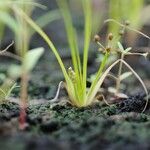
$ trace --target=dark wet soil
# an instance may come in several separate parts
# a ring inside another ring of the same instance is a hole
[[[28,115],[27,120],[28,126],[25,131],[18,131],[18,121],[19,109],[18,104],[9,102],[4,103],[0,105],[0,123],[0,147],[7,150],[12,149],[17,150],[41,150],[39,149],[48,150],[48,149],[55,150],[78,150],[109,149],[114,150],[118,149],[125,150],[135,150],[139,149],[146,150],[150,149],[150,145],[149,141],[150,137],[150,117],[149,106],[145,113],[140,113],[145,104],[144,95],[138,94],[139,95],[132,96],[119,102],[120,103],[108,106],[101,102],[96,103],[86,108],[76,108],[64,103],[60,104],[52,104],[48,101],[43,104],[28,107],[27,112]]]

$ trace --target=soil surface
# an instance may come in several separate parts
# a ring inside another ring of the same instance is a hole
[[[60,104],[52,104],[48,101],[43,104],[34,105],[28,107],[27,112],[28,116],[27,121],[28,126],[25,131],[18,131],[18,121],[19,109],[18,104],[11,102],[5,102],[0,105],[0,136],[0,147],[4,150],[18,150],[42,150],[40,149],[47,150],[49,149],[54,150],[71,150],[84,150],[109,149],[114,150],[118,149],[123,150],[146,150],[150,149],[150,141],[149,143],[150,135],[150,111],[149,106],[145,113],[141,113],[142,109],[143,109],[145,104],[144,95],[137,94],[139,95],[132,96],[127,99],[122,100],[121,99],[119,103],[108,106],[102,102],[98,102],[86,108],[76,108],[69,105],[62,101]]]
[[[35,69],[31,77],[28,90],[30,99],[36,99],[37,101],[42,100],[42,102],[33,105],[33,100],[31,100],[30,104],[27,109],[27,127],[24,131],[20,131],[18,127],[19,107],[17,103],[8,101],[2,102],[0,104],[0,149],[3,150],[64,150],[133,150],[150,150],[150,105],[148,105],[147,110],[143,113],[141,113],[144,108],[146,102],[145,95],[141,93],[135,94],[126,99],[117,99],[115,103],[110,106],[108,106],[102,101],[96,103],[91,106],[84,108],[75,108],[65,102],[67,98],[65,91],[61,91],[59,98],[62,101],[58,104],[51,104],[50,100],[55,96],[58,84],[63,78],[63,77],[58,68],[54,68],[55,62],[51,64],[47,57],[46,57]],[[149,85],[149,79],[148,75],[149,71],[149,60],[146,64],[142,64],[144,69],[147,65],[147,71],[142,70],[142,75]],[[135,92],[137,87],[134,80],[133,81],[129,80],[129,89],[127,85],[127,90]],[[0,72],[6,75],[7,73],[6,68],[7,61],[2,61],[1,64]],[[12,92],[11,97],[18,98],[20,88],[17,88]],[[93,66],[94,62],[89,64],[89,68],[93,73]],[[70,58],[65,57],[67,62]],[[90,58],[91,62],[94,58]]]

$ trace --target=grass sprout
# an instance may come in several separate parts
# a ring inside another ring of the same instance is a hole
[[[51,40],[47,35],[40,27],[40,26],[35,23],[22,9],[18,9],[17,11],[36,32],[40,34],[40,35],[46,42],[56,57],[57,60],[60,66],[64,76],[65,80],[65,81],[64,85],[67,90],[70,102],[73,106],[80,107],[84,107],[90,105],[94,102],[95,98],[96,95],[103,82],[108,75],[112,68],[118,64],[121,64],[119,71],[119,79],[121,75],[122,75],[120,70],[122,70],[122,66],[125,65],[136,77],[139,80],[143,87],[147,95],[148,95],[148,93],[145,85],[142,80],[138,75],[123,59],[123,58],[119,59],[114,62],[105,70],[106,65],[111,51],[113,51],[111,45],[110,41],[106,47],[101,44],[98,37],[95,41],[102,49],[103,54],[104,52],[104,57],[99,67],[95,77],[89,89],[87,91],[87,84],[86,86],[87,76],[87,69],[88,53],[90,46],[91,34],[92,30],[91,19],[92,14],[91,7],[91,2],[87,0],[83,0],[81,1],[83,8],[84,16],[85,20],[84,33],[84,39],[83,58],[83,62],[81,62],[82,59],[80,58],[77,39],[77,34],[76,30],[73,25],[72,20],[70,13],[68,4],[66,0],[60,0],[62,1],[57,1],[60,8],[61,13],[63,17],[66,30],[72,58],[72,66],[74,67],[69,67],[67,70],[58,52],[58,50],[55,46]],[[124,50],[121,44],[118,44],[123,55],[127,55],[131,49],[132,48],[127,48],[124,54]],[[111,41],[112,39],[112,35],[107,38]],[[143,111],[145,111],[148,101],[147,99],[147,102]],[[133,30],[140,34],[141,34],[138,30]],[[143,36],[147,37],[146,35]],[[121,26],[123,26],[122,23]]]
[[[71,67],[68,69],[66,69],[62,60],[58,52],[58,51],[50,39],[42,29],[29,17],[20,9],[18,11],[27,22],[38,32],[47,43],[55,55],[64,75],[65,79],[65,87],[66,87],[71,104],[78,107],[84,107],[90,105],[95,100],[95,96],[100,86],[103,82],[107,74],[106,74],[102,76],[109,54],[108,50],[105,52],[105,56],[97,72],[97,74],[89,90],[87,92],[87,87],[86,83],[87,79],[87,69],[88,53],[90,45],[92,28],[91,22],[92,18],[91,2],[87,0],[83,0],[81,1],[82,3],[85,21],[84,32],[84,39],[83,58],[83,62],[81,62],[81,57],[80,59],[77,40],[77,34],[75,29],[72,23],[72,19],[70,13],[68,4],[66,0],[61,0],[63,1],[58,1],[58,4],[60,8],[60,10],[63,16],[66,29],[68,37],[68,40],[71,51],[72,60],[73,68]]]

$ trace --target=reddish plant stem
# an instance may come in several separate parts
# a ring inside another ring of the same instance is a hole
[[[21,92],[20,99],[21,97],[20,105],[20,109],[19,124],[19,129],[24,130],[26,127],[26,116],[27,116],[26,112],[28,100],[28,93],[27,95],[28,91],[27,93],[28,83],[28,76],[25,72],[22,76],[21,81]]]

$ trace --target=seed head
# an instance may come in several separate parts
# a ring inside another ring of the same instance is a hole
[[[95,35],[94,38],[94,42],[99,42],[100,40],[100,36],[99,35]]]
[[[126,26],[129,26],[130,25],[130,21],[128,20],[126,20],[125,23]]]
[[[111,51],[111,47],[107,47],[106,50],[108,53]]]
[[[113,38],[113,34],[111,33],[108,34],[108,39],[111,41]]]

